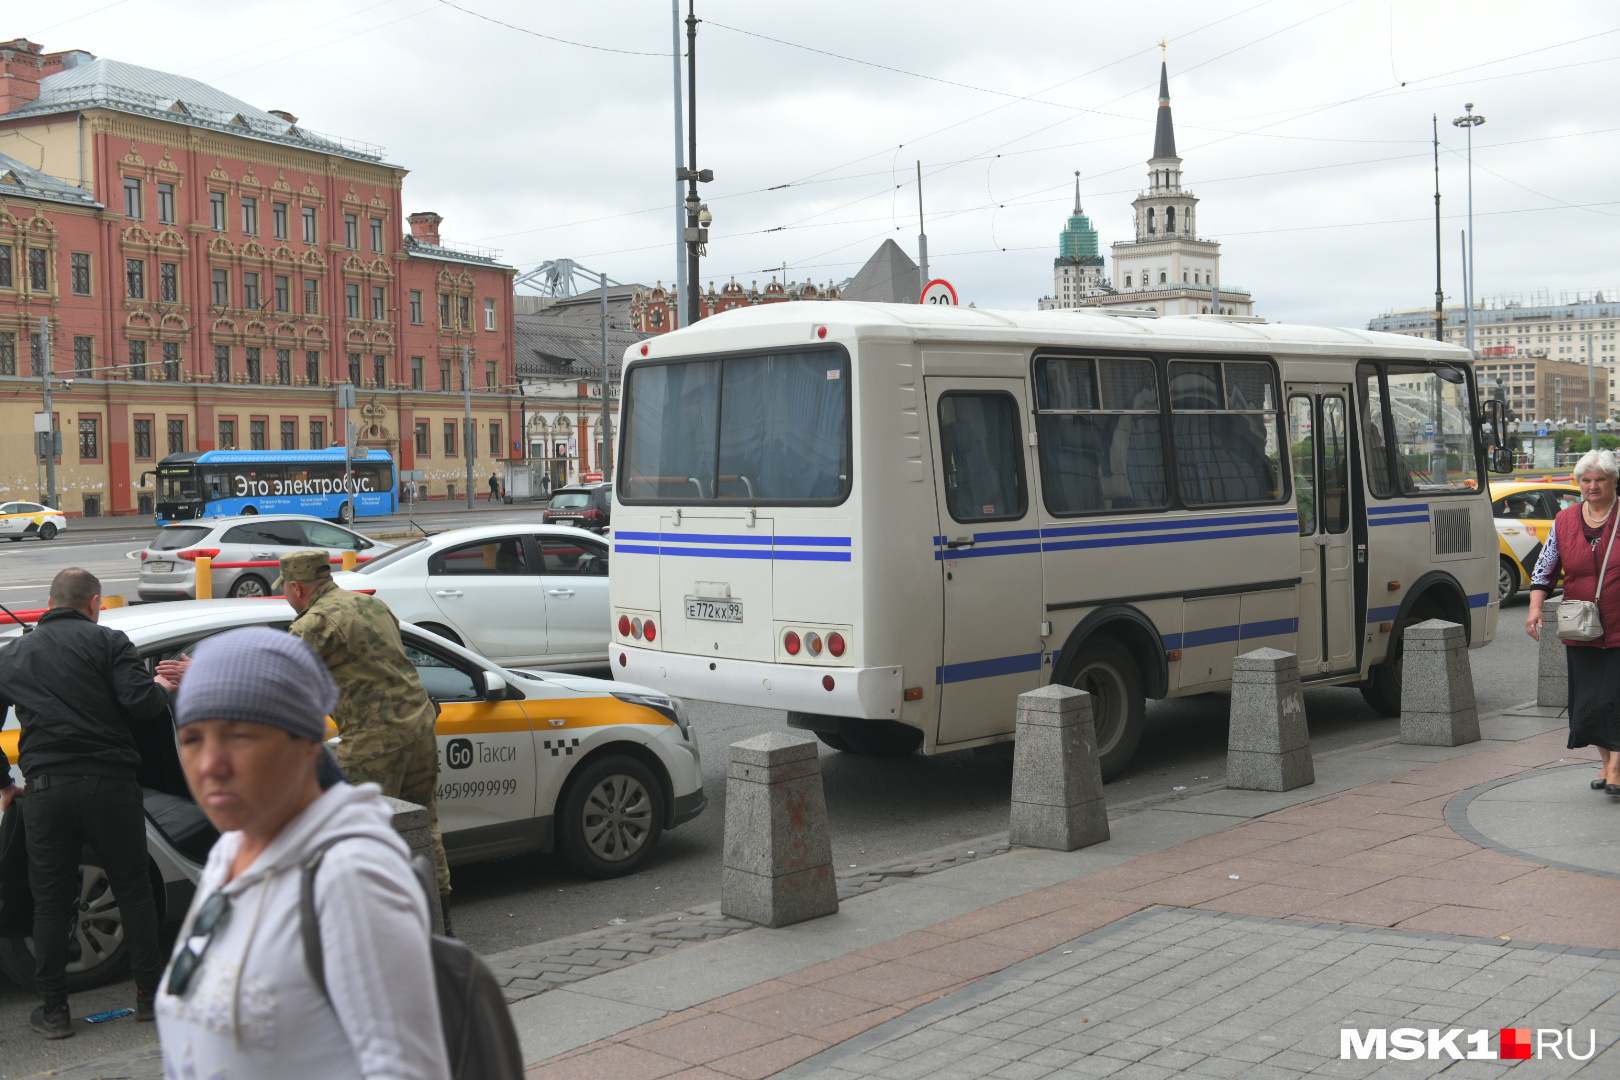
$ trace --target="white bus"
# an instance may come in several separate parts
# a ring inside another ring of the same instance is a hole
[[[1379,713],[1398,713],[1403,627],[1435,616],[1463,624],[1475,648],[1495,635],[1497,547],[1489,500],[1482,424],[1501,432],[1500,402],[1481,406],[1464,349],[1391,334],[1266,323],[1256,318],[988,310],[813,301],[738,309],[633,347],[627,354],[613,524],[611,660],[622,677],[680,696],[788,711],[788,722],[838,749],[876,755],[943,752],[1011,739],[1017,694],[1055,681],[1090,691],[1105,778],[1124,769],[1142,735],[1146,701],[1228,688],[1235,655],[1265,645],[1297,654],[1305,684],[1356,684]]]

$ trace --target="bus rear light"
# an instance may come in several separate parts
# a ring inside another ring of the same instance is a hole
[[[823,676],[822,685],[826,691],[833,691],[835,687],[835,680],[831,675]]]
[[[631,636],[631,623],[630,618],[626,615],[620,615],[618,622],[618,632],[621,637],[627,637]]]
[[[649,355],[650,351],[650,346],[643,344],[640,349],[640,354],[644,357]]]
[[[794,631],[790,630],[784,634],[783,643],[784,648],[787,653],[795,656],[799,654],[801,647],[800,636]]]
[[[619,663],[621,667],[627,666],[627,654],[621,652],[619,655]]]
[[[806,634],[804,640],[805,648],[811,656],[818,656],[822,653],[823,644],[822,640],[818,634],[811,632]]]
[[[197,548],[180,551],[176,553],[176,558],[192,561],[204,557],[212,559],[218,556],[220,549]]]
[[[826,642],[829,653],[836,658],[842,657],[845,651],[845,641],[842,635],[835,631],[829,635]]]
[[[643,633],[646,641],[650,642],[655,640],[657,631],[655,625],[650,618],[643,623]]]
[[[642,636],[642,620],[638,617],[630,621],[630,636],[637,640],[641,640]]]
[[[826,326],[822,326],[817,328],[816,335],[818,339],[826,339],[828,331]]]

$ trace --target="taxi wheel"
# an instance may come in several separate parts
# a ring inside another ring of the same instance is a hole
[[[78,898],[70,925],[67,976],[69,992],[81,992],[121,978],[128,973],[129,960],[124,940],[122,916],[105,873],[99,865],[88,861],[88,853],[80,866]],[[35,967],[33,938],[0,938],[0,971],[23,987],[32,987]]]
[[[665,800],[662,785],[646,765],[629,756],[611,755],[590,762],[570,779],[563,797],[559,843],[565,857],[575,870],[586,877],[602,879],[621,876],[636,871],[655,849],[662,830]]]
[[[1519,574],[1517,564],[1503,556],[1499,561],[1498,600],[1500,605],[1505,605],[1516,596],[1519,589]]]
[[[59,530],[55,523],[51,522],[46,522],[39,528],[39,535],[42,540],[48,541],[54,539],[58,534]]]

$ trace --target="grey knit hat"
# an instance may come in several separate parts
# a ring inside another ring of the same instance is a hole
[[[277,727],[303,738],[319,741],[326,737],[325,718],[339,701],[339,690],[319,656],[304,641],[288,633],[264,627],[246,627],[213,636],[199,644],[178,690],[177,727],[199,720],[242,720]]]

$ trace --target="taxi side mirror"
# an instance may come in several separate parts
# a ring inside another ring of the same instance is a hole
[[[518,688],[508,683],[496,672],[485,670],[483,674],[484,682],[484,700],[489,701],[523,700],[524,696]]]

